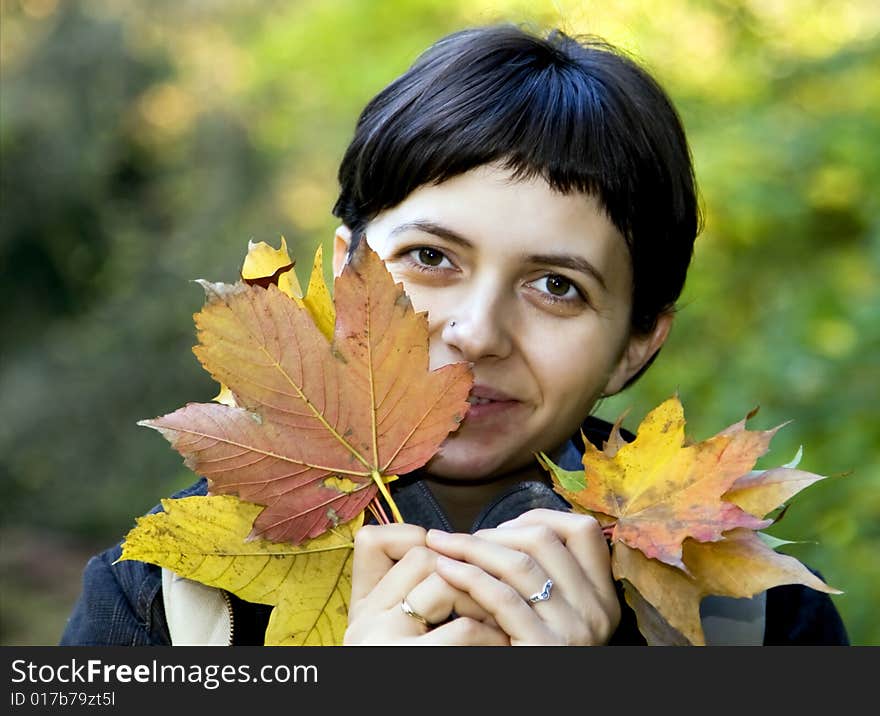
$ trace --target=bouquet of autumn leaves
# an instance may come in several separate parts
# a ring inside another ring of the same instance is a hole
[[[265,645],[340,645],[347,625],[354,537],[369,511],[379,523],[403,520],[386,485],[397,477],[422,467],[465,417],[473,378],[468,364],[460,363],[429,371],[427,318],[416,311],[377,255],[362,240],[335,282],[333,299],[323,277],[322,252],[317,250],[307,292],[301,291],[283,238],[280,250],[252,241],[237,284],[201,282],[207,303],[195,317],[199,342],[193,352],[222,388],[212,404],[191,403],[168,415],[139,423],[159,430],[185,459],[186,465],[209,482],[208,495],[162,501],[163,512],[142,517],[125,538],[121,560],[134,559],[162,566],[183,577],[231,592],[245,600],[274,606],[265,635]],[[774,522],[766,516],[821,476],[797,470],[794,463],[771,470],[751,470],[777,430],[747,431],[743,420],[702,443],[685,445],[683,410],[675,397],[648,414],[631,444],[622,439],[618,422],[601,452],[585,440],[584,471],[564,471],[543,455],[536,457],[550,473],[556,490],[577,511],[592,514],[603,526],[610,543],[613,570],[649,644],[704,644],[698,605],[705,595],[748,597],[775,585],[797,583],[836,594],[794,558],[774,552],[768,537],[757,532]]]

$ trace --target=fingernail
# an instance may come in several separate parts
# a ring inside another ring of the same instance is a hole
[[[428,531],[427,537],[428,541],[438,545],[448,544],[450,540],[450,535],[442,530],[432,529]]]

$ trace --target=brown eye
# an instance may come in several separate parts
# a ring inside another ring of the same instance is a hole
[[[445,257],[443,253],[435,249],[425,247],[420,249],[419,250],[418,257],[419,261],[425,265],[435,267],[440,265]]]
[[[559,275],[550,275],[546,277],[546,289],[552,295],[561,297],[566,295],[572,287],[571,281]]]

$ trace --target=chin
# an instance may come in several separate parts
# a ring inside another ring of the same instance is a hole
[[[485,450],[465,451],[457,447],[445,450],[443,448],[421,469],[435,478],[466,481],[491,478],[504,473],[504,463],[495,456],[487,455]]]

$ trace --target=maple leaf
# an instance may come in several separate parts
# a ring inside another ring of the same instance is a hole
[[[333,327],[335,320],[335,312],[330,294],[323,277],[322,245],[318,245],[315,256],[307,293],[303,294],[296,274],[293,269],[295,262],[289,255],[285,239],[282,235],[280,248],[276,249],[264,242],[248,241],[248,250],[240,272],[241,278],[246,284],[267,287],[272,283],[301,306],[307,309],[318,327],[328,340],[332,340]],[[214,401],[232,406],[236,405],[234,397],[228,387],[221,383],[220,390]]]
[[[302,293],[297,276],[293,269],[296,263],[289,255],[285,239],[282,235],[280,248],[275,249],[265,242],[248,241],[248,250],[240,271],[241,279],[250,285],[261,285],[266,288],[271,284],[275,284],[285,293],[293,298],[302,297]]]
[[[246,540],[255,518],[264,508],[228,495],[162,500],[164,511],[139,518],[135,527],[125,537],[120,560],[138,560],[165,567],[183,577],[231,592],[248,601],[273,605],[265,637],[267,646],[341,645],[346,627],[351,588],[351,576],[354,534],[363,522],[363,512],[353,520],[298,546],[276,543],[264,539]]]
[[[196,315],[199,343],[193,350],[206,370],[231,392],[235,405],[192,403],[168,415],[138,423],[159,430],[195,471],[208,479],[211,494],[235,494],[266,507],[254,521],[253,535],[297,544],[361,513],[380,489],[396,512],[384,483],[424,465],[451,431],[457,428],[467,411],[472,378],[469,366],[460,362],[429,371],[427,319],[424,313],[415,313],[401,286],[395,283],[377,255],[361,241],[335,284],[335,326],[331,343],[315,315],[331,316],[318,288],[310,305],[315,273],[305,300],[296,300],[272,284],[268,286],[201,282],[206,291],[206,306]]]
[[[612,549],[612,568],[615,579],[622,580],[626,599],[636,614],[640,630],[650,644],[668,644],[671,634],[678,632],[692,644],[703,645],[705,641],[701,623],[699,606],[703,596],[714,595],[741,598],[750,597],[772,587],[787,584],[801,584],[819,591],[837,594],[841,592],[825,584],[794,557],[777,553],[752,530],[740,528],[727,533],[722,541],[702,543],[687,539],[684,544],[684,559],[690,574],[644,556],[641,552],[618,542]],[[646,601],[661,617],[652,616],[642,600]]]
[[[634,442],[623,441],[618,420],[601,452],[585,439],[584,471],[564,471],[542,454],[538,460],[550,472],[556,491],[572,504],[574,510],[593,515],[605,529],[611,543],[613,578],[623,582],[626,598],[636,614],[640,630],[650,643],[705,643],[698,608],[703,596],[750,597],[775,585],[797,583],[822,591],[838,594],[793,557],[776,553],[755,531],[773,523],[764,517],[798,492],[823,477],[788,466],[753,472],[755,460],[766,452],[779,427],[762,432],[745,429],[746,418],[702,442],[690,445],[685,441],[683,409],[677,397],[672,397],[650,412],[640,424]]]
[[[651,411],[641,424],[633,443],[622,443],[613,431],[608,455],[585,440],[583,489],[569,493],[576,504],[588,510],[616,518],[611,539],[641,550],[647,556],[684,569],[681,558],[682,542],[688,536],[700,541],[720,540],[722,532],[739,527],[758,529],[771,525],[722,498],[739,477],[750,470],[759,456],[765,453],[777,429],[759,432],[742,430],[722,433],[695,445],[685,445],[683,408],[677,399],[670,399]]]
[[[328,340],[332,340],[335,320],[335,311],[330,293],[323,276],[323,247],[319,244],[316,250],[307,291],[303,294],[293,268],[295,262],[288,254],[285,240],[282,236],[280,249],[275,249],[264,242],[249,242],[248,251],[241,270],[241,279],[249,285],[258,285],[266,288],[274,284],[300,306],[307,309],[319,330],[326,336]]]

